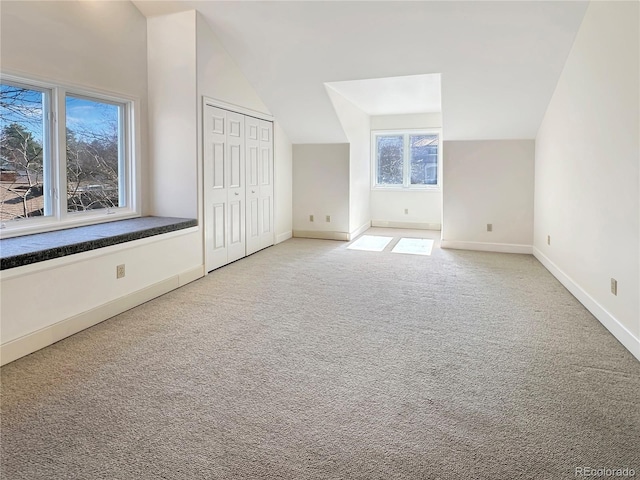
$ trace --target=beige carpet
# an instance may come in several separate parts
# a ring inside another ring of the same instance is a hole
[[[384,252],[350,251],[344,242],[293,239],[216,271],[209,276],[2,368],[1,479],[552,479],[575,478],[575,467],[632,468],[640,475],[640,364],[531,256],[440,250],[436,244],[431,256],[391,254],[395,239]],[[372,234],[407,236],[407,231],[371,230]]]

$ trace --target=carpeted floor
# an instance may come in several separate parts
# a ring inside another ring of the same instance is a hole
[[[1,479],[42,479],[576,479],[575,468],[633,468],[640,476],[640,364],[532,256],[440,250],[437,241],[431,256],[390,253],[397,238],[382,252],[348,250],[347,243],[296,238],[220,269],[209,276],[2,368]],[[410,235],[392,230],[371,231],[367,234]]]

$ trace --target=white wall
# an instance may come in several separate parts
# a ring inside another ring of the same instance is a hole
[[[482,141],[444,141],[443,219],[442,242],[443,247],[476,249],[526,253],[531,253],[533,234],[534,149],[535,145],[533,140],[486,140]],[[493,224],[493,232],[487,232],[488,223]]]
[[[420,113],[418,114],[388,115],[381,115],[371,116],[371,129],[374,130],[413,129],[428,128],[442,128],[442,113]]]
[[[620,340],[640,359],[640,254],[639,119],[639,4],[635,2],[591,2],[536,138],[534,253],[599,319]],[[618,296],[609,293],[611,277],[618,279]],[[547,235],[551,235],[551,244],[547,246]]]
[[[202,98],[207,97],[267,115],[269,111],[222,45],[203,17],[194,10],[149,18],[149,87],[151,127],[150,139],[153,150],[153,200],[154,212],[164,215],[197,217],[201,225],[204,221],[202,207]],[[277,143],[274,149],[274,191],[276,239],[282,240],[291,236],[291,146],[284,131],[276,125]]]
[[[292,184],[293,180],[292,173],[293,164],[292,143],[277,120],[274,124],[274,170],[275,174],[274,187],[274,207],[276,243],[278,243],[292,237],[293,224],[292,219],[293,195]]]
[[[129,2],[93,1],[89,2],[45,1],[17,2],[1,2],[2,70],[9,69],[42,76],[46,80],[55,80],[87,87],[92,87],[137,96],[146,101],[147,82],[146,63],[146,21],[135,6]]]
[[[387,191],[378,189],[371,192],[371,200],[372,222],[373,226],[385,226],[401,228],[412,228],[434,230],[441,230],[442,192],[438,190],[414,191]]]
[[[441,228],[442,220],[442,190],[414,191],[394,191],[375,189],[370,194],[372,224],[378,226],[388,226],[407,227],[437,230]],[[442,125],[442,113],[423,113],[419,114],[371,116],[371,130],[431,129],[440,129]],[[371,186],[372,179],[367,180]]]
[[[3,363],[47,345],[202,275],[201,236],[196,227],[183,231],[96,250],[0,272],[1,290],[0,342]],[[143,183],[143,211],[148,211],[149,168],[147,150],[147,36],[146,21],[135,7],[127,2],[3,2],[1,23],[2,70],[38,76],[43,79],[99,89],[140,98],[141,156]],[[126,277],[116,281],[115,268],[123,262],[126,266]],[[35,302],[33,292],[39,292]]]
[[[349,171],[349,228],[350,238],[361,233],[370,226],[371,218],[370,200],[371,194],[370,180],[371,176],[371,169],[370,116],[365,113],[331,87],[327,87],[327,92],[339,118],[344,131],[349,141],[350,154]]]
[[[202,159],[202,127],[201,100],[204,96],[265,114],[271,115],[269,110],[249,83],[232,58],[226,51],[215,34],[201,15],[196,13],[197,88],[198,150],[198,158]],[[292,226],[291,178],[292,172],[292,148],[285,132],[276,120],[274,127],[274,214],[276,241],[282,241],[291,236]]]
[[[314,238],[330,238],[340,240],[349,240],[349,161],[350,149],[349,144],[293,144],[293,235]],[[325,215],[331,215],[331,223],[325,221]],[[315,222],[310,222],[309,217],[313,213]]]
[[[198,187],[197,120],[195,11],[187,11],[148,19],[149,126],[151,169],[150,184],[151,200],[151,212],[155,215],[198,218]]]
[[[224,48],[201,14],[196,13],[197,27],[197,60],[198,94],[207,96],[233,104],[268,114],[270,114],[269,110],[249,83],[236,64]]]

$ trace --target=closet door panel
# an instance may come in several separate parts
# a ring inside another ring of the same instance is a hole
[[[273,216],[272,207],[272,197],[266,197],[262,199],[262,230],[261,234],[267,234],[272,233],[272,227],[271,229]]]
[[[224,164],[224,156],[225,142],[214,142],[212,150],[212,169],[211,188],[216,189],[225,189],[224,175],[225,171]]]
[[[249,225],[249,229],[248,234],[252,239],[247,239],[247,243],[254,241],[258,237],[260,233],[259,226],[259,198],[253,198],[248,201],[250,211],[248,215]]]
[[[226,165],[228,174],[227,178],[228,192],[228,263],[246,256],[245,213],[245,116],[232,112],[227,112],[227,161]]]
[[[242,181],[241,177],[242,169],[242,164],[241,145],[230,145],[229,154],[230,152],[230,163],[229,167],[230,171],[229,187],[237,189],[242,187]]]
[[[214,242],[212,246],[214,251],[218,251],[226,248],[225,210],[225,204],[215,204],[213,207],[213,214],[211,219],[210,219],[213,226],[213,233],[211,241]]]
[[[260,248],[265,248],[274,244],[275,239],[273,227],[273,213],[274,179],[273,164],[274,166],[273,151],[273,123],[264,120],[260,120],[260,157],[259,180],[259,194],[261,201],[260,240]]]
[[[247,220],[248,224],[247,239],[247,255],[254,253],[262,248],[262,243],[260,235],[262,228],[261,224],[262,220],[259,185],[261,171],[260,160],[261,149],[260,136],[260,120],[247,116],[245,120],[247,136],[245,141],[247,156],[247,180],[246,198],[247,200]]]
[[[227,263],[227,217],[226,213],[228,206],[226,174],[227,170],[226,165],[227,161],[226,154],[227,148],[226,111],[210,106],[206,106],[203,111],[203,124],[204,194],[205,260],[207,272]]]
[[[258,185],[258,145],[248,145],[246,151],[247,149],[247,186],[254,187]]]
[[[241,222],[243,217],[241,213],[241,201],[234,201],[229,203],[229,211],[230,215],[229,222],[229,241],[230,245],[235,246],[242,242],[242,230],[243,230]]]

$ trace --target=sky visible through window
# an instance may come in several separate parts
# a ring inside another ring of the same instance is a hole
[[[43,92],[32,89],[15,87],[7,84],[0,84],[0,95],[2,99],[0,103],[0,130],[13,123],[19,123],[32,134],[35,140],[42,142],[43,128],[43,114],[44,96]],[[66,96],[66,127],[81,136],[88,131],[103,134],[111,133],[118,120],[118,106],[107,103],[71,96]]]
[[[71,96],[67,96],[66,101],[66,127],[80,137],[98,135],[110,135],[117,131],[118,125],[118,106]]]
[[[6,127],[13,123],[19,124],[33,135],[34,139],[41,142],[43,133],[43,116],[44,94],[40,91],[1,84],[0,89],[0,130],[4,131]]]

